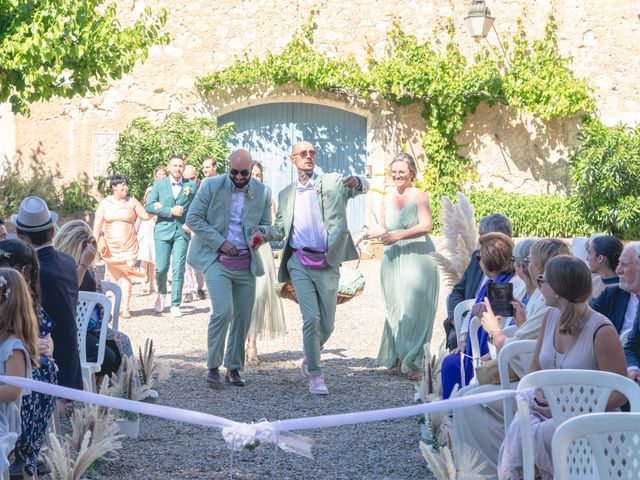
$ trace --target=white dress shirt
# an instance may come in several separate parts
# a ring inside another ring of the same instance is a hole
[[[177,181],[173,179],[173,177],[170,178],[170,179],[173,196],[175,200],[179,195],[182,188],[183,183],[181,178]]]
[[[307,247],[322,251],[326,251],[328,247],[328,232],[323,222],[315,186],[317,176],[315,172],[304,186],[298,181],[295,195],[293,221],[290,243],[291,247],[295,249],[299,249]]]
[[[230,215],[229,226],[226,240],[235,245],[238,250],[248,249],[242,226],[243,222],[243,212],[247,194],[246,192],[233,192],[232,195],[231,210]]]

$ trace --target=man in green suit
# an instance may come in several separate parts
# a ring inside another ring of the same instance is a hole
[[[302,366],[303,373],[310,380],[309,393],[323,395],[328,393],[320,364],[320,351],[333,332],[339,280],[340,262],[357,259],[358,254],[348,230],[346,208],[348,200],[367,191],[370,186],[364,177],[350,176],[345,178],[336,173],[319,175],[314,172],[317,154],[310,142],[301,141],[292,147],[291,160],[298,170],[298,179],[280,192],[275,222],[272,227],[263,231],[256,230],[256,235],[271,241],[286,239],[286,244],[278,275],[280,282],[291,280],[296,294],[303,319],[303,340],[304,358]]]
[[[169,176],[154,182],[145,207],[148,212],[157,216],[157,220],[154,230],[154,235],[156,254],[156,275],[158,290],[158,296],[155,303],[155,311],[161,313],[164,309],[166,303],[168,270],[171,258],[172,270],[171,315],[177,317],[182,315],[180,308],[185,270],[186,254],[190,239],[190,235],[185,226],[186,215],[195,196],[197,188],[196,183],[183,178],[184,162],[182,157],[175,155],[171,157],[168,167]]]
[[[223,363],[227,370],[225,378],[232,386],[244,386],[245,382],[240,373],[244,366],[246,336],[249,328],[255,295],[255,277],[265,275],[260,256],[252,247],[250,239],[255,227],[269,227],[272,222],[270,189],[251,177],[252,159],[248,151],[241,149],[232,153],[229,159],[229,174],[212,177],[202,183],[187,216],[187,223],[195,235],[188,257],[189,264],[205,274],[205,278],[212,303],[212,313],[208,328],[208,370],[206,380],[212,388],[222,388],[219,368]],[[225,352],[225,339],[229,329],[229,335]]]

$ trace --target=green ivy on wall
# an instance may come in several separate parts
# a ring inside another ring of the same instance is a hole
[[[421,42],[414,36],[406,34],[396,20],[388,35],[385,55],[380,59],[369,53],[365,69],[353,58],[331,58],[313,47],[312,16],[302,30],[278,53],[268,52],[263,59],[246,57],[238,59],[230,66],[199,79],[196,86],[202,94],[218,90],[251,89],[258,85],[267,87],[295,83],[312,92],[325,91],[348,97],[367,100],[378,95],[398,105],[420,104],[427,128],[421,141],[428,160],[421,187],[435,196],[452,195],[473,179],[475,173],[470,159],[459,155],[456,138],[463,128],[469,113],[473,113],[481,102],[492,104],[500,102],[516,109],[537,115],[546,120],[591,112],[595,106],[585,81],[577,79],[570,68],[570,60],[559,52],[554,18],[550,17],[543,38],[530,42],[525,34],[522,22],[518,23],[518,31],[512,40],[513,45],[506,58],[484,48],[469,63],[454,40],[455,30],[451,19],[447,24],[448,40],[443,48],[429,41]]]

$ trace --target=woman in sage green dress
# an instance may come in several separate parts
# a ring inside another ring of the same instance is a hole
[[[408,373],[408,379],[419,380],[422,375],[421,368],[424,356],[423,345],[431,340],[434,319],[437,307],[439,288],[439,275],[437,267],[428,254],[436,250],[428,234],[432,227],[432,217],[428,194],[412,186],[418,172],[414,160],[407,153],[399,153],[392,161],[390,167],[395,189],[385,197],[381,210],[380,223],[357,237],[356,244],[365,239],[380,238],[385,247],[381,264],[381,282],[386,312],[386,317],[377,362],[394,374]]]

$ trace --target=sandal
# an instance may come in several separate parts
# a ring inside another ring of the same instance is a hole
[[[257,347],[248,347],[246,351],[246,360],[245,362],[247,366],[256,366],[260,365],[260,362],[257,355]]]
[[[423,377],[422,370],[419,368],[412,368],[407,375],[407,378],[412,381],[421,381]]]
[[[391,375],[401,375],[401,361],[400,359],[396,359],[396,362],[394,367],[388,368],[388,373]]]

